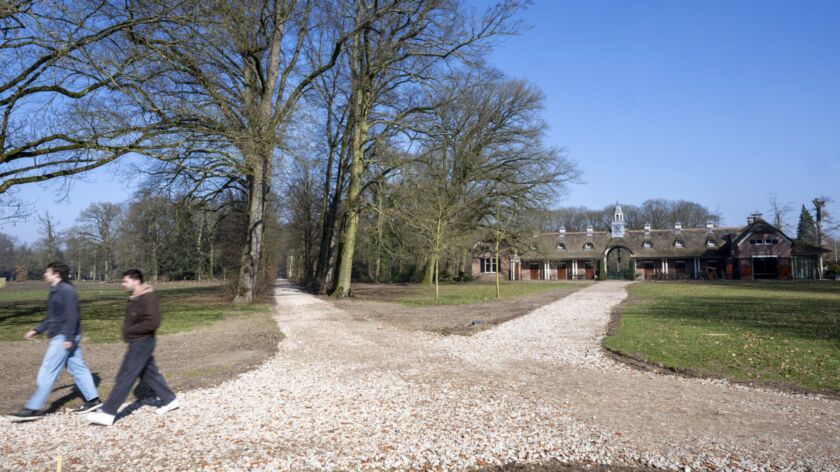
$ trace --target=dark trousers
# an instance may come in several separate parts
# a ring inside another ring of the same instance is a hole
[[[151,388],[165,405],[175,399],[175,395],[170,389],[154,362],[153,352],[156,344],[155,336],[150,336],[130,343],[116,378],[116,383],[102,409],[107,414],[116,415],[119,407],[126,399],[130,393],[135,381],[140,378]]]

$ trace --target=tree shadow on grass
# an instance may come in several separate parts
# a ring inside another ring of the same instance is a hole
[[[840,303],[830,300],[788,299],[771,298],[761,299],[753,297],[737,297],[727,296],[720,298],[701,296],[663,298],[628,309],[625,313],[633,312],[639,316],[667,321],[683,322],[698,326],[713,324],[723,324],[752,331],[762,331],[771,334],[783,334],[803,339],[824,340],[840,340]]]
[[[840,296],[840,282],[828,280],[732,280],[706,281],[690,281],[661,281],[655,283],[665,285],[669,284],[678,285],[695,285],[706,287],[712,287],[716,286],[725,289],[745,289],[761,291],[775,292],[784,291],[806,293],[819,293]]]
[[[5,305],[0,311],[0,325],[4,324],[13,325],[28,323],[32,323],[33,320],[38,318],[39,315],[45,317],[46,313],[45,307],[43,303],[37,304],[33,304],[29,302],[22,302],[14,303],[5,304]],[[27,318],[19,323],[16,320],[22,318]]]

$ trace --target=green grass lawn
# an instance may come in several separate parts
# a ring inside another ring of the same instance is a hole
[[[494,282],[475,282],[462,284],[440,284],[440,299],[436,302],[434,298],[434,286],[417,284],[412,286],[410,290],[394,299],[403,305],[416,307],[434,305],[455,305],[488,302],[496,300],[496,287]],[[559,288],[579,288],[584,284],[579,282],[533,281],[525,283],[520,281],[516,282],[502,281],[500,289],[500,294],[503,299],[535,294]]]
[[[162,323],[158,333],[167,334],[195,329],[219,320],[227,316],[271,310],[269,305],[235,306],[223,299],[221,286],[168,283],[156,286],[161,301]],[[121,340],[121,330],[127,295],[118,284],[79,283],[78,287],[82,317],[82,330],[88,342],[111,342]],[[46,301],[49,290],[44,283],[11,284],[6,289],[0,289],[0,341],[21,340],[27,330],[37,325],[46,315]]]
[[[621,323],[604,342],[604,346],[612,350],[663,366],[692,370],[697,373],[746,381],[782,383],[813,390],[826,390],[840,392],[840,284],[829,282],[767,282],[675,283],[638,283],[629,287],[630,298],[622,307]]]

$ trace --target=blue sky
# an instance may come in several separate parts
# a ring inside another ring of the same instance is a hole
[[[599,207],[618,201],[637,203],[652,197],[694,200],[721,212],[727,224],[740,225],[751,211],[768,209],[768,193],[776,192],[780,201],[800,205],[823,193],[840,201],[840,27],[840,2],[702,1],[539,1],[525,12],[522,19],[533,27],[521,36],[507,39],[491,60],[508,74],[531,81],[541,87],[548,97],[546,118],[551,126],[550,143],[565,147],[584,172],[585,185],[574,186],[563,204]]]
[[[616,202],[639,203],[649,198],[688,199],[721,211],[725,224],[740,225],[753,210],[768,212],[768,193],[775,192],[781,202],[791,202],[797,210],[788,216],[794,224],[800,205],[823,193],[834,198],[833,212],[840,215],[840,27],[840,1],[607,1],[591,0],[557,1],[544,0],[536,2],[519,16],[529,28],[520,36],[504,38],[489,60],[509,76],[525,79],[540,87],[547,96],[546,120],[550,125],[549,144],[564,147],[584,172],[583,184],[573,186],[561,204],[600,207]],[[64,227],[69,226],[82,208],[95,201],[123,201],[133,186],[127,178],[107,168],[74,185],[69,201],[54,203],[58,183],[23,187],[21,197],[37,201],[37,208],[50,210]],[[28,242],[38,235],[33,221],[1,226],[0,230]],[[475,0],[477,6],[490,2]]]

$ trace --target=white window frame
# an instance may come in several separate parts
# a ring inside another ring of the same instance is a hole
[[[497,273],[497,261],[495,257],[488,258],[481,258],[481,264],[480,268],[482,273]]]

